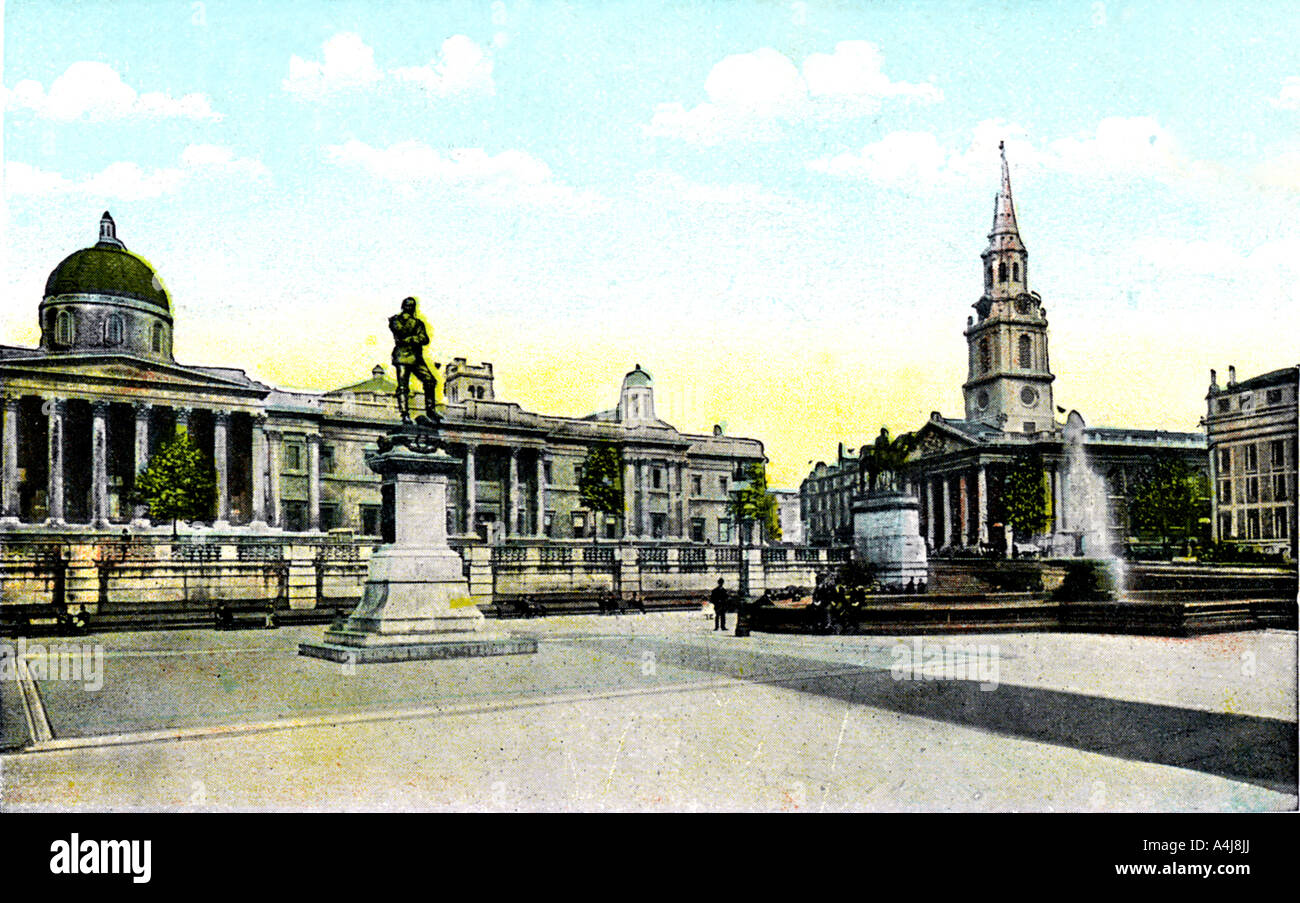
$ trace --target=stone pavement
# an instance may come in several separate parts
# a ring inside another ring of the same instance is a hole
[[[31,672],[38,712],[22,702],[19,681],[0,681],[0,746],[27,748],[0,755],[0,809],[195,809],[585,811],[609,810],[880,811],[1226,811],[1296,808],[1296,633],[1267,631],[1183,639],[1055,634],[987,634],[899,639],[714,633],[709,615],[677,612],[644,615],[564,617],[508,622],[507,628],[539,637],[538,655],[361,666],[352,669],[296,655],[298,641],[318,636],[321,628],[109,634],[76,639],[103,647],[102,688]]]

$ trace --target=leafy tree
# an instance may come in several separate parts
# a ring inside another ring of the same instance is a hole
[[[1177,457],[1163,457],[1153,460],[1149,476],[1140,482],[1128,505],[1130,523],[1133,527],[1150,531],[1159,535],[1166,555],[1171,537],[1180,532],[1187,539],[1194,534],[1197,521],[1202,512],[1203,500],[1208,497],[1208,482],[1205,475],[1195,470]]]
[[[216,479],[214,465],[191,441],[187,431],[182,430],[171,439],[163,443],[136,479],[134,494],[135,502],[147,506],[149,516],[155,520],[171,520],[175,537],[178,519],[193,520],[211,516],[216,504]]]
[[[1013,527],[1014,535],[1024,538],[1042,532],[1047,526],[1049,515],[1049,490],[1047,474],[1040,456],[1035,455],[1019,460],[1002,475],[1002,497],[1008,523]]]
[[[762,461],[753,461],[744,465],[740,471],[744,479],[749,484],[747,488],[732,492],[728,504],[728,509],[739,526],[744,521],[751,520],[759,523],[769,539],[778,540],[782,537],[779,513],[779,506],[775,495],[769,492],[766,476],[765,465]]]
[[[622,516],[624,512],[623,463],[621,451],[616,445],[608,442],[600,442],[589,447],[578,486],[581,504],[593,513],[593,520],[598,514]],[[593,543],[597,541],[599,531],[597,522],[592,523]]]
[[[866,472],[868,478],[867,487],[868,491],[875,491],[884,474],[896,475],[904,465],[909,455],[916,447],[918,439],[916,433],[904,433],[892,439],[887,428],[883,427],[874,443],[862,446],[859,462],[860,469]]]

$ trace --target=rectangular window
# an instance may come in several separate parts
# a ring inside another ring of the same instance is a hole
[[[576,538],[581,538],[585,536],[587,528],[587,516],[586,512],[580,511],[574,511],[571,515],[572,534]]]
[[[1244,447],[1245,459],[1245,472],[1256,472],[1258,469],[1258,457],[1256,445],[1251,444]]]
[[[727,543],[732,540],[731,529],[731,522],[727,519],[720,519],[718,522],[718,541],[721,543]]]
[[[380,532],[380,523],[381,505],[363,504],[359,506],[358,517],[361,534],[367,536],[378,536]]]
[[[335,450],[333,446],[322,443],[319,451],[320,472],[323,474],[332,474],[335,470]]]
[[[1226,413],[1230,410],[1231,398],[1222,398],[1217,401],[1217,408],[1220,413]]]
[[[543,461],[543,478],[546,483],[550,485],[553,481],[552,472],[552,463],[549,461]]]
[[[1278,470],[1282,469],[1285,465],[1285,440],[1277,439],[1270,442],[1271,462],[1273,469]]]
[[[616,539],[617,535],[618,519],[612,515],[606,515],[605,524],[605,538],[610,539]]]
[[[1231,469],[1231,450],[1228,448],[1221,448],[1219,451],[1219,467],[1221,475],[1230,473]]]
[[[1273,474],[1273,501],[1284,501],[1288,500],[1287,476],[1283,473]]]
[[[578,464],[574,466],[574,475],[575,485],[581,485],[583,474],[583,465]]]
[[[728,482],[727,477],[721,476],[719,479],[719,486],[722,493],[724,494],[727,492]]]
[[[1219,540],[1221,541],[1229,539],[1233,537],[1232,528],[1232,518],[1231,514],[1225,513],[1220,515],[1219,520]]]
[[[657,489],[661,489],[662,479],[662,470],[658,468],[653,468],[651,473],[652,475],[652,488]]]
[[[1274,531],[1277,537],[1281,539],[1289,538],[1289,526],[1288,509],[1284,507],[1274,508]]]
[[[320,527],[322,531],[328,531],[343,526],[340,522],[340,506],[336,503],[321,503],[320,508]]]
[[[1278,404],[1282,402],[1283,393],[1281,389],[1269,389],[1266,394],[1266,401],[1268,405]]]
[[[706,526],[704,518],[693,518],[691,521],[691,541],[701,543],[705,541],[705,532]]]
[[[692,483],[692,495],[697,497],[702,495],[702,477],[699,475],[694,475],[691,477]]]
[[[1024,424],[1024,432],[1027,434],[1031,434],[1036,432],[1036,422],[1025,421]]]
[[[666,514],[653,512],[650,514],[651,528],[651,536],[655,539],[660,539],[664,538],[666,531]]]
[[[1260,539],[1260,515],[1258,509],[1251,509],[1247,511],[1247,539]]]
[[[1230,480],[1224,480],[1219,483],[1220,492],[1219,503],[1226,505],[1232,503],[1232,484]]]
[[[285,471],[298,471],[302,470],[302,446],[295,442],[285,442],[282,448],[282,466]]]
[[[554,523],[555,511],[545,511],[544,514],[543,531],[545,536],[550,537],[554,537]]]
[[[1246,481],[1246,492],[1244,501],[1247,503],[1257,503],[1259,500],[1259,482],[1258,477],[1249,477]]]

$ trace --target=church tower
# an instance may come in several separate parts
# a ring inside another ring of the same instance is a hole
[[[1027,434],[1055,429],[1052,381],[1048,357],[1047,322],[1039,294],[1029,290],[1027,252],[1018,231],[1004,146],[1001,142],[1002,187],[995,201],[994,219],[987,249],[982,253],[984,293],[974,307],[978,318],[969,316],[965,333],[968,343],[968,380],[964,383],[965,419],[980,422],[1008,432]]]

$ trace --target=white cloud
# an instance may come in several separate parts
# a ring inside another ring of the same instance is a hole
[[[1221,173],[1211,164],[1190,158],[1173,135],[1151,117],[1109,118],[1101,120],[1092,134],[1057,139],[1043,144],[1031,143],[1023,126],[999,120],[985,120],[976,126],[966,149],[950,152],[929,132],[894,132],[858,150],[812,160],[806,165],[813,171],[848,179],[861,179],[896,188],[918,192],[934,191],[988,172],[998,164],[998,142],[1006,141],[1007,155],[1018,170],[1051,170],[1095,179],[1116,180],[1147,178],[1169,183],[1201,183],[1221,180]]]
[[[221,118],[211,107],[207,95],[192,93],[176,98],[160,92],[140,93],[125,83],[115,69],[104,63],[89,61],[72,63],[66,71],[54,79],[48,91],[36,80],[22,80],[6,93],[5,105],[8,110],[28,109],[41,118],[65,121],[82,119],[96,121],[133,117],[152,118],[179,118],[216,121]]]
[[[1265,186],[1286,189],[1292,191],[1300,191],[1300,151],[1290,151],[1281,154],[1261,164],[1253,171],[1252,176],[1255,181]]]
[[[332,37],[323,44],[321,62],[305,60],[295,55],[290,58],[289,75],[281,82],[286,91],[308,100],[319,100],[342,92],[376,87],[387,77],[420,87],[432,97],[473,96],[491,95],[496,90],[492,75],[493,61],[483,48],[465,35],[455,35],[442,42],[439,55],[424,66],[394,68],[385,73],[375,62],[374,50],[356,33],[342,32]]]
[[[883,72],[883,57],[875,46],[862,40],[838,43],[833,54],[815,53],[806,59],[801,70],[786,56],[769,47],[726,57],[712,68],[704,86],[708,100],[690,108],[679,102],[659,104],[645,130],[648,135],[677,138],[691,143],[712,145],[731,140],[774,140],[791,123],[813,120],[827,121],[868,115],[877,111],[885,98],[905,98],[930,103],[942,100],[942,93],[934,85],[891,81]]]
[[[1270,99],[1270,103],[1277,108],[1291,110],[1300,110],[1300,76],[1290,76],[1284,80],[1278,96]]]
[[[416,84],[435,97],[490,95],[494,93],[495,87],[492,75],[493,61],[481,47],[466,35],[454,35],[442,43],[441,56],[424,66],[392,69],[391,74],[399,80]]]
[[[774,192],[763,186],[752,183],[707,184],[690,180],[676,173],[665,170],[645,170],[637,174],[637,185],[649,196],[657,200],[674,200],[693,205],[736,207],[740,206],[759,207],[792,207],[798,205],[795,199]]]
[[[374,50],[355,33],[340,32],[323,43],[321,61],[304,60],[296,55],[291,56],[288,76],[281,82],[285,91],[307,99],[317,99],[344,90],[369,87],[379,82],[384,75],[374,62]]]
[[[5,192],[7,196],[24,196],[33,197],[66,194],[127,201],[154,198],[173,192],[186,182],[205,174],[228,174],[251,178],[262,178],[270,175],[265,166],[256,160],[237,157],[228,149],[210,145],[189,145],[182,154],[179,166],[148,169],[129,161],[114,162],[98,172],[80,179],[70,179],[58,173],[46,171],[19,161],[8,162],[5,166]]]
[[[523,151],[509,150],[493,155],[480,148],[455,149],[444,154],[421,142],[408,140],[380,149],[354,139],[340,145],[326,147],[327,159],[340,165],[357,167],[382,180],[410,190],[442,186],[472,193],[487,201],[503,204],[572,204],[594,200],[594,196],[577,192],[556,180],[547,164]]]

